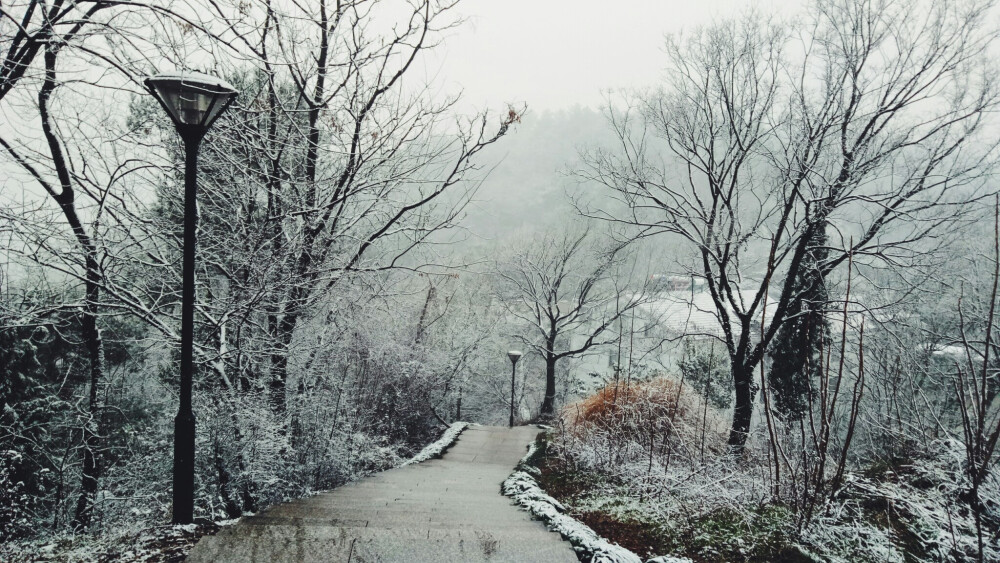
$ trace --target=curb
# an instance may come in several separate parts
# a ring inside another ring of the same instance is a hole
[[[511,498],[534,518],[542,521],[548,529],[557,532],[566,540],[570,542],[579,559],[587,563],[643,563],[642,559],[634,553],[601,537],[587,525],[565,514],[566,507],[544,492],[530,473],[538,470],[527,465],[527,461],[537,450],[537,441],[533,441],[528,447],[528,452],[519,462],[514,472],[504,482],[501,487],[502,494]]]
[[[439,439],[423,448],[421,451],[412,458],[400,465],[400,467],[408,466],[432,459],[436,459],[441,457],[449,447],[453,445],[463,430],[469,426],[469,422],[456,422],[451,424]]]

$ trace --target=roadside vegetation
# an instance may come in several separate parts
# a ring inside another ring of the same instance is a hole
[[[803,496],[801,490],[810,484],[782,477],[782,488],[775,492],[766,442],[752,442],[738,463],[725,456],[724,413],[709,405],[705,444],[707,458],[703,457],[701,429],[706,427],[702,399],[691,389],[685,390],[672,378],[662,377],[647,381],[607,386],[594,395],[566,407],[556,427],[540,437],[536,453],[528,461],[541,488],[567,507],[567,514],[583,522],[603,537],[645,558],[668,555],[700,562],[805,562],[818,561],[871,562],[974,561],[978,560],[977,510],[983,511],[984,561],[1000,558],[997,540],[1000,526],[1000,476],[994,469],[980,489],[982,508],[969,504],[970,485],[962,442],[953,439],[933,440],[890,458],[859,460],[843,471],[838,485],[832,484],[838,469],[828,470],[819,485],[823,497]]]

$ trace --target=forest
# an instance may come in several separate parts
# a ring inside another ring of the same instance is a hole
[[[539,437],[517,468],[517,486],[550,500],[621,552],[576,550],[582,561],[724,562],[729,561],[1000,561],[1000,310],[1000,186],[997,182],[1000,14],[991,0],[804,0],[801,13],[789,18],[758,5],[664,37],[662,51],[650,53],[647,85],[608,92],[604,107],[537,111],[521,101],[468,113],[458,94],[443,94],[423,63],[461,25],[463,0],[14,0],[0,4],[0,510],[0,561],[180,561],[198,538],[249,515],[403,465],[456,424],[539,425]],[[194,526],[172,526],[172,477],[182,351],[185,147],[170,117],[143,83],[151,74],[196,70],[222,79],[238,92],[204,137],[198,154],[197,243],[193,300]]]

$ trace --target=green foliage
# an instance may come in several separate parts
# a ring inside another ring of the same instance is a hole
[[[103,337],[105,361],[110,368],[124,365],[129,362],[140,363],[144,358],[144,347],[140,344],[146,333],[147,327],[140,320],[126,316],[109,316],[100,318],[100,323]]]
[[[526,465],[537,468],[541,468],[547,456],[549,442],[545,432],[540,432],[536,438],[535,443],[535,448],[527,458],[523,460]]]
[[[70,404],[57,394],[59,363],[73,364],[73,352],[53,325],[0,328],[0,372],[4,375],[0,380],[0,523],[0,542],[35,534],[39,527],[49,523],[57,498],[57,463],[72,437],[66,428]],[[66,381],[71,380],[72,369],[66,369]]]
[[[687,524],[687,530],[681,535],[680,546],[684,553],[703,561],[735,562],[744,561],[782,561],[781,554],[789,544],[792,527],[792,512],[785,507],[774,505],[765,505],[742,513],[732,509],[720,509],[698,517]]]
[[[808,408],[808,397],[812,390],[813,382],[821,376],[823,369],[822,351],[831,345],[829,324],[824,315],[828,299],[828,293],[825,280],[820,268],[826,259],[826,235],[822,233],[815,236],[804,256],[802,267],[795,277],[792,295],[785,321],[780,327],[770,347],[771,365],[768,375],[769,385],[774,398],[774,411],[785,420],[800,420]]]
[[[88,362],[82,345],[80,312],[76,309],[48,307],[47,297],[29,294],[23,299],[42,310],[56,310],[33,318],[31,324],[17,325],[25,320],[15,313],[0,319],[0,440],[0,522],[7,523],[0,531],[0,541],[17,539],[66,526],[78,492],[80,463],[80,430],[89,418],[79,407],[89,391]],[[102,429],[101,462],[106,471],[100,486],[114,496],[129,497],[149,494],[149,490],[136,488],[146,474],[164,473],[163,467],[153,467],[147,472],[128,465],[150,450],[141,443],[156,440],[165,429],[155,421],[163,412],[155,407],[154,394],[136,389],[137,367],[146,357],[141,344],[147,327],[135,318],[125,317],[102,317],[99,322],[104,339],[107,375],[101,389],[110,408],[103,410],[99,424]],[[102,508],[101,521],[132,519],[133,514],[111,514]],[[111,503],[117,511],[124,503]]]
[[[685,341],[683,354],[679,366],[682,376],[695,390],[708,400],[710,404],[719,409],[728,408],[732,402],[732,387],[729,364],[726,355],[716,350],[714,341],[710,344]]]
[[[22,478],[24,471],[24,459],[20,452],[13,450],[0,451],[0,543],[28,535],[37,524],[38,497],[30,491]]]

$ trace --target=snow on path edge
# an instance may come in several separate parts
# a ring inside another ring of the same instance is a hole
[[[454,422],[449,427],[439,439],[423,448],[419,453],[409,460],[403,463],[401,466],[406,466],[422,462],[427,460],[441,457],[444,451],[452,445],[457,439],[459,435],[465,428],[469,426],[469,422]]]
[[[528,452],[519,462],[515,471],[502,484],[502,493],[511,498],[534,517],[542,521],[550,530],[558,532],[565,539],[571,543],[581,560],[591,563],[642,563],[642,559],[634,553],[618,545],[609,542],[580,521],[564,514],[565,506],[543,491],[529,472],[535,468],[527,465],[527,461],[538,450],[534,440],[528,447]],[[691,563],[691,559],[663,556],[650,560],[658,563]]]

